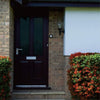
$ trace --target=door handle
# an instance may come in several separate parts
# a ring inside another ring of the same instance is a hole
[[[23,50],[24,49],[16,48],[16,55],[17,55],[20,53],[18,52]]]

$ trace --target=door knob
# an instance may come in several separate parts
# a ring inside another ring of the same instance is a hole
[[[16,55],[17,55],[20,53],[18,52],[23,50],[24,49],[16,48]]]

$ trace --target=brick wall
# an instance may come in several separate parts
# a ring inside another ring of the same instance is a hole
[[[71,96],[70,92],[68,88],[67,81],[67,73],[66,71],[70,68],[69,61],[69,57],[64,57],[63,52],[63,39],[64,35],[63,32],[60,36],[59,33],[57,24],[60,22],[61,22],[63,26],[64,20],[64,9],[62,8],[50,8],[49,13],[49,35],[52,34],[53,36],[53,38],[50,38],[49,36],[49,86],[50,86],[52,90],[61,91],[65,91],[66,93],[65,99],[66,97],[69,100],[71,100]]]
[[[65,84],[65,88],[66,96],[67,100],[72,100],[70,92],[68,86],[67,82],[68,78],[67,75],[67,71],[70,67],[69,61],[69,57],[67,56],[65,56],[65,69],[66,73],[65,71],[66,75],[65,73],[66,78],[64,79],[66,79]]]
[[[60,8],[50,8],[49,11],[49,35],[52,34],[53,36],[53,38],[50,38],[49,36],[49,87],[50,85],[51,89],[56,90],[65,90],[65,62],[63,54],[63,32],[62,35],[59,35],[58,26],[57,27],[59,19],[63,24],[64,15],[62,14],[64,14],[64,10]]]
[[[2,56],[6,55],[4,56],[9,56],[9,42],[10,37],[9,33],[10,35],[9,30],[10,19],[9,12],[9,0],[0,0],[0,55],[4,55]]]

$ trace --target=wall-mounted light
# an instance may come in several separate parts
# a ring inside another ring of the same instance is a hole
[[[64,34],[64,31],[62,27],[62,25],[63,24],[59,23],[58,24],[59,35],[61,35],[62,31]]]

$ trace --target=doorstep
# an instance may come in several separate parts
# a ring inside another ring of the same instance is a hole
[[[15,94],[20,94],[18,95],[25,94],[37,94],[38,95],[43,94],[46,95],[44,94],[53,95],[57,95],[55,94],[64,95],[66,93],[62,91],[16,91],[12,93]]]
[[[65,92],[63,91],[57,91],[43,90],[44,91],[40,90],[41,91],[37,90],[39,91],[29,90],[31,91],[27,90],[19,90],[21,91],[18,90],[17,92],[17,90],[13,92],[12,95],[12,100],[65,100]]]

